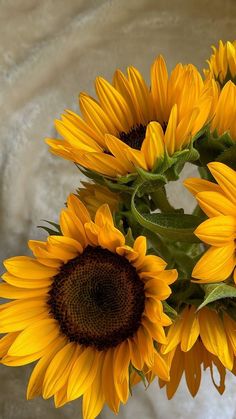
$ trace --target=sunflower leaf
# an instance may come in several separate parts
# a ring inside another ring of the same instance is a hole
[[[177,241],[194,243],[199,242],[199,239],[194,235],[194,231],[201,222],[201,218],[193,215],[187,214],[181,214],[181,215],[174,213],[167,213],[163,214],[159,213],[150,213],[142,212],[137,208],[136,203],[136,195],[138,195],[139,186],[134,193],[132,197],[131,204],[131,210],[134,217],[138,223],[147,229],[158,234],[162,236],[166,239]]]
[[[202,285],[203,288],[205,293],[205,298],[203,302],[198,308],[198,310],[199,310],[205,306],[215,301],[226,298],[235,298],[236,296],[236,287],[222,283],[218,283],[220,284],[214,284]]]

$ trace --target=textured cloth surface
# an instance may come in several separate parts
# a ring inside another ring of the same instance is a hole
[[[79,91],[86,91],[94,95],[93,80],[98,74],[110,79],[117,66],[123,70],[130,64],[137,66],[148,80],[150,64],[158,53],[162,53],[167,58],[169,69],[178,62],[191,62],[202,67],[205,59],[210,53],[210,45],[216,43],[219,38],[232,40],[235,36],[236,14],[236,0],[133,0],[39,0],[1,0],[0,5],[0,99],[1,113],[0,136],[0,198],[1,259],[26,252],[28,238],[39,239],[45,235],[35,227],[45,218],[55,221],[68,193],[78,186],[80,177],[78,171],[74,165],[49,154],[43,137],[55,135],[52,122],[66,108],[77,110],[77,96]],[[193,400],[188,393],[184,381],[173,401],[168,402],[164,391],[158,390],[157,383],[152,384],[146,392],[140,387],[134,390],[134,397],[130,398],[127,406],[121,408],[119,418],[166,418],[195,419],[235,419],[235,379],[228,377],[228,388],[221,398],[214,388],[207,373],[204,377],[199,394]],[[0,366],[0,419],[80,418],[80,402],[75,402],[56,411],[51,401],[37,400],[26,402],[25,391],[31,367],[8,368]],[[191,207],[192,203],[189,195],[180,184],[170,190],[170,197],[178,206]],[[100,417],[113,418],[113,414],[105,408]],[[187,167],[185,175],[193,173]]]

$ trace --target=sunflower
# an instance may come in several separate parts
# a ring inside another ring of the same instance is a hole
[[[168,342],[167,345],[162,345],[161,351],[165,360],[170,367],[170,378],[169,383],[161,379],[159,382],[161,387],[166,386],[167,395],[169,399],[173,397],[179,385],[183,373],[185,373],[186,382],[190,392],[193,397],[197,394],[201,380],[202,369],[210,368],[211,375],[213,383],[221,395],[224,391],[225,387],[224,382],[227,369],[235,373],[236,338],[235,336],[236,322],[224,312],[222,317],[214,310],[204,307],[197,312],[196,306],[187,305],[181,313],[175,323],[170,326],[167,337]],[[221,384],[217,385],[214,379],[214,366],[218,369]]]
[[[201,208],[209,218],[198,226],[194,233],[198,237],[210,247],[196,264],[192,273],[192,277],[200,279],[198,282],[205,283],[223,281],[230,277],[232,273],[236,284],[236,268],[235,270],[236,261],[236,172],[232,169],[220,162],[213,162],[207,165],[211,173],[217,182],[217,184],[201,179],[190,178],[184,182],[185,186],[194,194]]]
[[[213,133],[215,130],[219,136],[227,132],[228,132],[233,140],[236,140],[236,99],[235,101],[236,95],[236,85],[232,81],[228,81],[225,85],[221,91],[217,102],[215,108],[214,116],[211,121],[210,125],[210,129]]]
[[[216,79],[219,83],[221,87],[229,80],[232,80],[235,84],[236,80],[236,41],[223,43],[220,39],[218,49],[212,45],[213,53],[210,58],[207,62],[210,68],[204,70],[206,77],[212,77]]]
[[[127,68],[127,76],[119,70],[115,72],[112,85],[101,77],[96,78],[95,85],[98,101],[94,99],[85,93],[81,93],[79,101],[82,117],[71,111],[66,111],[55,124],[58,132],[64,139],[46,139],[52,153],[73,161],[82,166],[106,176],[114,178],[118,176],[136,172],[136,166],[149,171],[155,168],[156,162],[162,160],[165,152],[172,156],[174,152],[184,149],[193,137],[211,117],[216,90],[210,80],[203,82],[198,70],[192,65],[177,64],[169,77],[164,59],[160,56],[154,62],[151,68],[151,91],[148,87],[139,71],[133,67]]]
[[[67,208],[61,211],[60,226],[63,235],[48,236],[47,242],[39,241],[28,241],[34,257],[22,256],[10,258],[3,262],[7,272],[3,275],[4,283],[0,284],[0,295],[5,298],[17,300],[2,304],[0,311],[0,333],[6,334],[0,341],[1,364],[16,366],[26,364],[38,360],[30,378],[27,393],[28,400],[41,394],[46,399],[54,395],[55,405],[58,407],[83,395],[83,418],[91,419],[97,416],[106,402],[114,412],[118,411],[120,402],[126,403],[129,392],[129,386],[136,382],[136,375],[141,371],[152,367],[161,378],[168,380],[168,367],[157,352],[155,341],[163,344],[167,341],[163,327],[172,323],[163,310],[162,302],[171,294],[169,284],[176,280],[177,274],[176,270],[165,270],[166,263],[160,258],[154,255],[146,255],[146,239],[142,236],[137,237],[132,247],[125,244],[125,238],[119,230],[115,228],[109,207],[105,204],[97,210],[94,223],[82,202],[74,195],[70,195],[67,201]]]
[[[77,193],[80,200],[85,204],[87,209],[88,209],[91,216],[94,220],[97,209],[103,204],[107,203],[112,213],[118,210],[120,199],[119,193],[113,193],[105,186],[91,182],[81,181],[82,187],[77,189]]]

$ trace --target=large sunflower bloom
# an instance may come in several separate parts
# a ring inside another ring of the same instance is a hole
[[[207,165],[211,173],[217,182],[217,184],[201,179],[190,178],[184,182],[185,186],[194,194],[201,208],[206,214],[210,218],[199,225],[195,231],[196,236],[210,246],[210,247],[196,264],[192,273],[192,277],[200,279],[199,282],[205,283],[212,282],[225,281],[234,271],[234,281],[236,284],[236,271],[235,267],[236,263],[236,191],[236,172],[224,164],[217,162],[213,162]]]
[[[129,387],[135,380],[135,371],[153,368],[160,377],[168,380],[168,368],[156,350],[154,342],[166,343],[166,339],[163,327],[171,323],[170,319],[164,314],[161,301],[166,299],[170,294],[169,284],[177,278],[176,270],[165,270],[166,263],[159,257],[152,255],[146,255],[146,239],[140,235],[135,241],[133,247],[125,246],[125,239],[121,232],[115,228],[108,205],[101,206],[96,213],[95,222],[91,221],[88,211],[78,198],[71,194],[67,202],[67,208],[61,211],[60,226],[63,235],[49,236],[47,242],[39,241],[30,241],[29,246],[35,257],[20,256],[8,259],[4,262],[7,272],[2,276],[5,282],[0,285],[0,296],[17,300],[2,305],[0,311],[0,333],[6,334],[0,342],[0,350],[1,362],[6,365],[16,366],[39,360],[34,369],[30,379],[27,394],[28,399],[42,394],[45,399],[54,396],[56,407],[60,406],[83,395],[83,418],[91,419],[97,416],[106,402],[114,412],[118,411],[120,402],[126,403],[129,392]]]
[[[70,111],[66,111],[61,120],[56,122],[56,128],[63,139],[48,139],[47,141],[53,153],[75,162],[82,166],[107,176],[112,177],[134,173],[136,166],[146,170],[153,170],[158,159],[162,159],[165,151],[170,155],[186,147],[192,138],[211,117],[213,97],[216,92],[211,82],[204,82],[196,68],[192,65],[177,64],[169,77],[164,59],[160,56],[156,59],[151,68],[151,89],[150,91],[142,76],[136,68],[129,66],[126,77],[119,69],[115,72],[112,84],[100,77],[96,78],[95,85],[98,101],[94,99],[85,93],[80,93],[80,106],[82,117]]]
[[[218,49],[212,45],[213,53],[210,58],[207,62],[210,68],[204,70],[205,75],[215,78],[220,84],[222,86],[229,80],[236,81],[236,41],[230,42],[223,43],[220,39]]]
[[[183,373],[185,373],[186,382],[189,390],[193,397],[196,395],[200,386],[202,370],[210,368],[213,383],[219,392],[222,394],[225,388],[224,382],[226,368],[231,371],[234,369],[234,361],[236,353],[236,339],[235,334],[236,322],[224,313],[222,319],[215,310],[209,309],[205,307],[197,312],[196,306],[186,306],[176,321],[170,326],[167,337],[168,343],[162,346],[162,353],[165,360],[170,366],[170,379],[167,383],[165,380],[159,380],[161,387],[166,386],[167,395],[169,399],[173,397],[179,385]],[[215,366],[220,374],[220,382],[218,386],[215,382],[213,372]]]

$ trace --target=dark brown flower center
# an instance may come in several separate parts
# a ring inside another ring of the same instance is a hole
[[[131,128],[131,129],[128,133],[124,132],[121,132],[119,135],[120,140],[122,141],[132,148],[138,150],[140,150],[143,142],[145,138],[146,130],[146,126],[140,124],[136,126]]]
[[[70,340],[86,346],[92,346],[99,350],[103,350],[115,346],[135,333],[139,326],[144,307],[144,286],[135,269],[126,259],[105,249],[88,246],[83,253],[63,266],[59,274],[54,277],[54,282],[50,291],[50,297],[48,301],[51,312],[60,325],[60,329]]]

